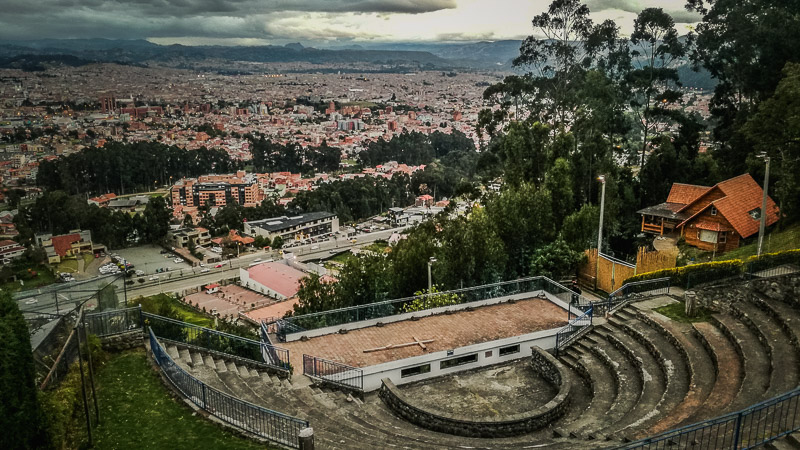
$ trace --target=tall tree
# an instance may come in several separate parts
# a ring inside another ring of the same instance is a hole
[[[684,41],[679,39],[673,18],[660,8],[647,8],[640,12],[634,24],[634,30],[630,38],[633,48],[631,61],[634,67],[628,75],[627,83],[631,93],[630,105],[641,126],[642,136],[640,167],[644,165],[645,156],[651,136],[658,134],[671,122],[672,111],[668,108],[681,99],[681,94],[674,89],[679,83],[677,70],[673,63],[687,53],[689,38]]]
[[[43,414],[37,400],[38,392],[35,382],[35,370],[28,328],[17,303],[8,292],[0,292],[0,366],[0,428],[0,448],[15,449],[47,448],[51,446],[47,439]]]

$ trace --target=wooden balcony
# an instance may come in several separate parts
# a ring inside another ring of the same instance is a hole
[[[646,222],[644,216],[642,218],[641,232],[646,232],[655,233],[663,236],[664,230],[664,220],[665,219],[661,218],[659,223],[650,223]]]

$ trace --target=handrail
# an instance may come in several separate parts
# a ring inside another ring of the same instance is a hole
[[[342,387],[355,390],[359,392],[363,392],[363,370],[359,368],[340,363],[309,355],[303,354],[303,370],[304,374],[310,377]]]
[[[616,449],[632,450],[645,448],[650,449],[684,448],[694,446],[701,448],[718,448],[745,449],[762,445],[794,432],[800,429],[800,417],[795,413],[800,405],[800,387],[791,391],[753,405],[742,410],[668,431],[621,446]]]
[[[157,329],[157,334],[160,338],[198,347],[211,351],[229,355],[258,364],[263,364],[282,371],[291,370],[289,350],[254,340],[191,324],[149,313],[143,312],[141,316],[149,321],[148,325]]]
[[[148,327],[151,350],[156,363],[162,370],[166,377],[185,397],[204,410],[224,421],[236,427],[259,436],[290,447],[299,448],[299,431],[309,426],[309,422],[280,412],[271,410],[224,393],[209,386],[194,377],[178,365],[169,355],[158,340],[152,328]]]
[[[558,330],[556,334],[556,343],[554,349],[555,356],[558,356],[559,352],[569,344],[570,344],[579,331],[590,325],[591,327],[593,320],[593,312],[594,306],[590,304],[589,308],[582,314],[574,319],[570,320],[567,325]]]
[[[511,295],[523,292],[545,291],[555,296],[562,296],[561,300],[567,303],[573,302],[573,296],[576,304],[584,308],[590,303],[588,299],[555,281],[543,276],[536,276],[484,285],[406,297],[312,313],[296,316],[290,316],[276,322],[279,330],[278,334],[279,340],[285,340],[286,335],[303,331],[365,320],[391,316],[402,313],[402,305],[415,300],[445,295],[453,296],[458,300],[458,304],[463,304]],[[474,299],[471,294],[479,293]]]

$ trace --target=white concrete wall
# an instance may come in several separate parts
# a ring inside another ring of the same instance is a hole
[[[248,271],[244,268],[239,268],[240,276],[240,282],[241,286],[254,291],[273,298],[280,300],[285,300],[288,298],[262,284],[257,282],[249,277]]]
[[[380,388],[382,378],[390,378],[395,385],[399,385],[453,373],[501,363],[518,359],[531,357],[531,347],[536,346],[546,350],[555,348],[556,334],[560,328],[556,328],[489,342],[453,349],[450,356],[447,350],[367,367],[363,369],[364,377],[364,389],[366,393]],[[477,353],[478,358],[477,362],[448,368],[443,370],[439,368],[441,361],[468,355]],[[430,372],[404,378],[401,377],[401,371],[406,368],[416,367],[425,364],[430,364]],[[499,348],[520,344],[520,351],[515,353],[504,356],[499,356]]]

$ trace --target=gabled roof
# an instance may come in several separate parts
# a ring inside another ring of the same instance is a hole
[[[717,187],[725,196],[706,205],[692,216],[682,222],[679,227],[683,226],[694,218],[713,205],[731,225],[743,239],[753,235],[758,231],[760,223],[758,216],[751,216],[751,211],[760,210],[762,201],[763,190],[749,174],[744,174],[719,183],[712,188],[708,188],[706,192]],[[766,226],[773,225],[779,218],[779,209],[771,198],[767,196],[767,211]]]
[[[70,249],[72,244],[81,240],[81,235],[77,233],[51,237],[51,239],[54,250],[60,257],[64,257],[69,249]]]
[[[673,185],[668,196],[666,203],[674,203],[688,205],[696,200],[712,188],[706,186],[694,185],[679,183],[673,183]]]

